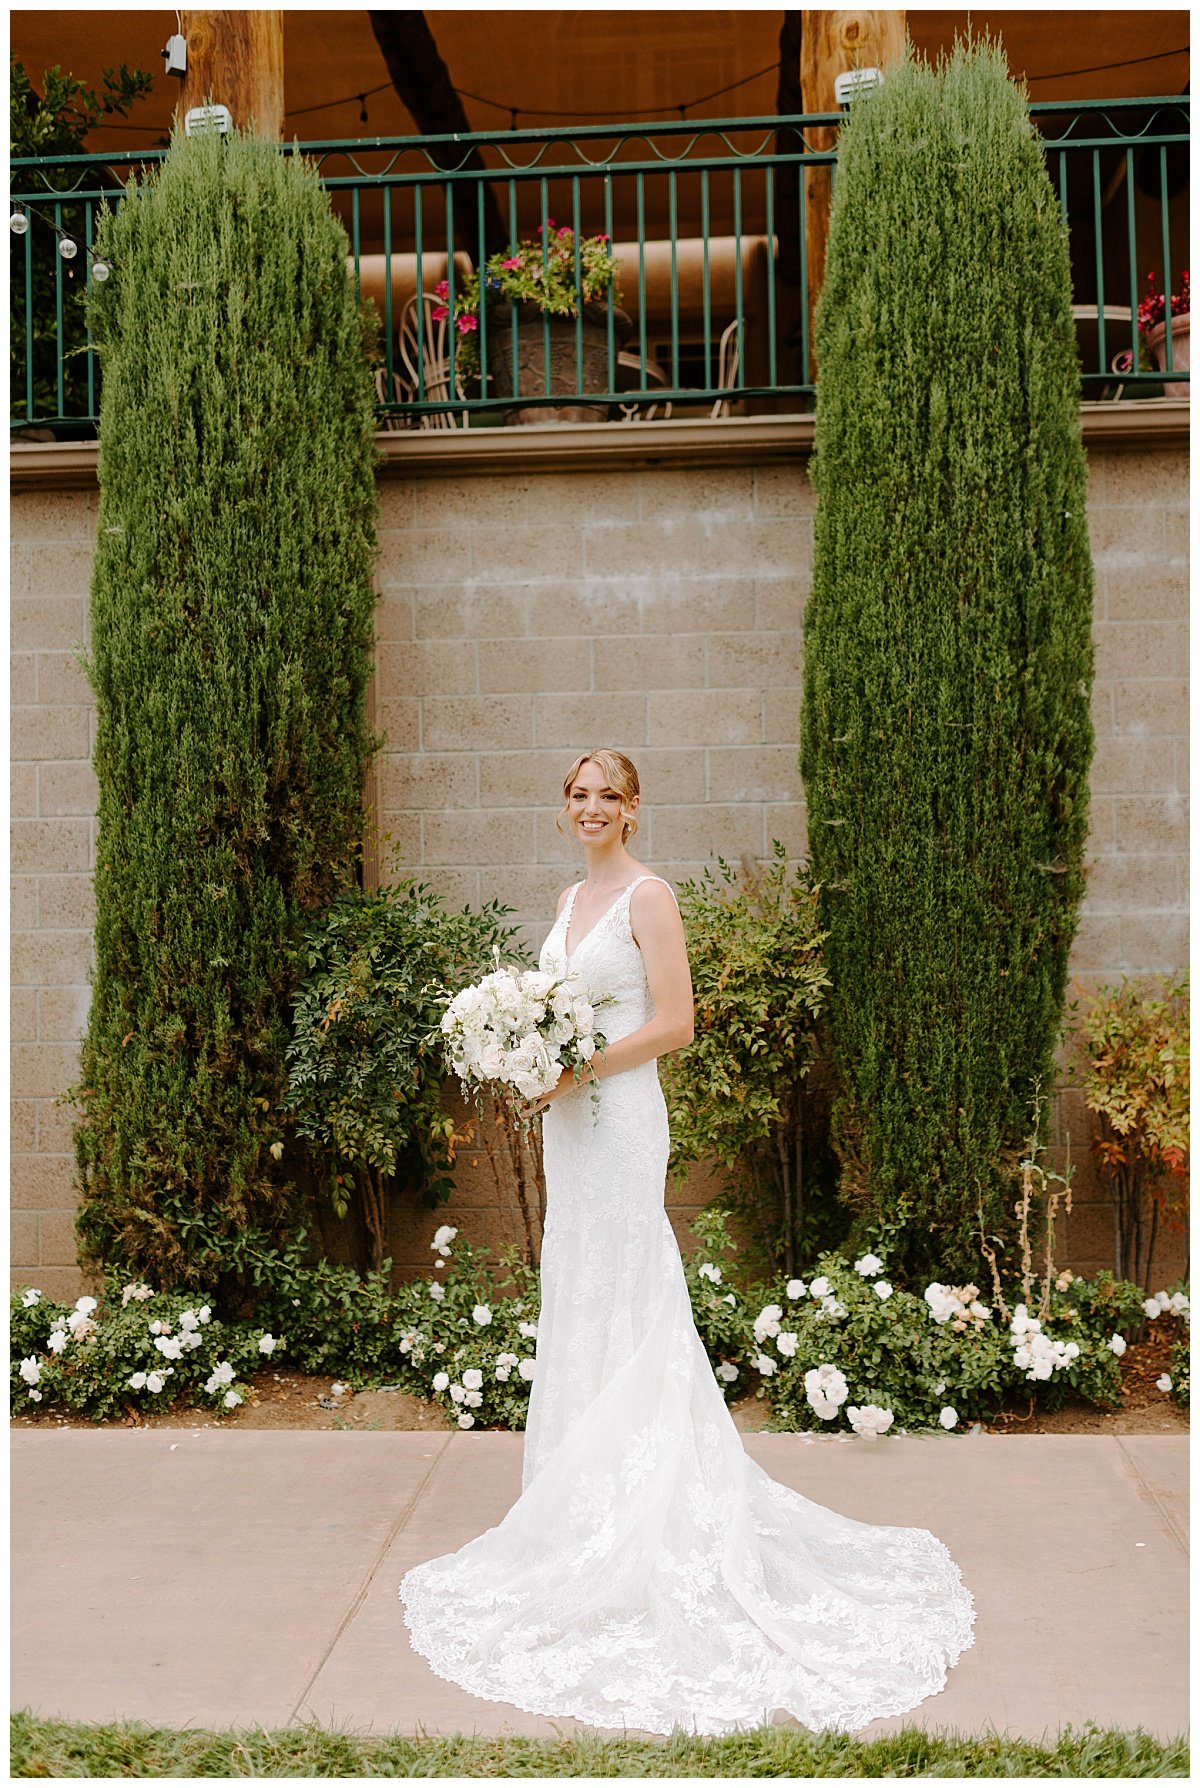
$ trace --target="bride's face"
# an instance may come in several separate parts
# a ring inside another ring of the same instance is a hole
[[[581,768],[572,786],[568,804],[571,827],[577,839],[586,847],[622,844],[623,822],[622,808],[627,813],[634,812],[639,804],[636,796],[624,804],[621,795],[605,782],[602,772],[594,762],[587,762]]]

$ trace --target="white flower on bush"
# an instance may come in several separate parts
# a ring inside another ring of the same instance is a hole
[[[880,1259],[872,1254],[868,1253],[854,1263],[855,1271],[865,1278],[872,1278],[881,1272],[883,1263]]]
[[[945,1381],[940,1381],[934,1388],[934,1396],[940,1396],[944,1394],[946,1389],[946,1385]]]
[[[445,1299],[445,1288],[440,1282],[434,1281],[429,1284],[429,1292],[432,1299],[439,1302]]]
[[[465,1388],[459,1383],[455,1382],[450,1384],[449,1389],[450,1395],[453,1401],[457,1404],[463,1403],[466,1395]]]
[[[806,1372],[804,1381],[807,1400],[814,1411],[823,1420],[833,1419],[848,1396],[848,1384],[842,1372],[830,1362],[822,1362],[819,1366]]]
[[[847,1410],[847,1416],[855,1433],[867,1437],[878,1437],[885,1433],[892,1424],[894,1419],[893,1412],[874,1405],[868,1405],[860,1407],[850,1406]]]
[[[430,1245],[432,1250],[444,1258],[448,1258],[451,1252],[450,1245],[457,1235],[458,1231],[456,1227],[442,1224],[436,1231]]]
[[[146,1374],[146,1388],[156,1395],[164,1389],[166,1379],[171,1369],[167,1368],[163,1371],[152,1371]]]
[[[731,1383],[738,1377],[738,1368],[730,1362],[722,1361],[715,1369],[716,1376],[727,1383]]]
[[[806,1283],[801,1279],[793,1279],[788,1281],[786,1288],[786,1295],[790,1301],[804,1297],[807,1292]]]
[[[199,1326],[199,1317],[195,1311],[189,1309],[181,1312],[178,1318],[180,1328],[187,1332],[195,1332]]]
[[[167,1359],[176,1360],[181,1358],[183,1350],[181,1342],[178,1337],[161,1335],[155,1339],[155,1348]]]
[[[28,1386],[36,1386],[40,1378],[40,1366],[35,1356],[31,1356],[20,1361],[19,1372],[21,1377]]]
[[[754,1336],[760,1347],[766,1339],[776,1336],[780,1331],[783,1312],[778,1304],[767,1304],[754,1321]]]
[[[50,1351],[60,1355],[69,1344],[69,1338],[64,1328],[55,1327],[48,1338],[47,1345]]]
[[[231,1389],[226,1392],[222,1400],[224,1408],[231,1409],[242,1403],[243,1399],[239,1393]]]
[[[811,1280],[809,1287],[810,1296],[821,1299],[829,1295],[831,1288],[829,1279],[823,1275]]]
[[[127,1382],[130,1389],[139,1390],[145,1387],[147,1380],[147,1374],[143,1371],[137,1371],[131,1375]]]
[[[958,1419],[957,1413],[953,1407],[946,1406],[941,1409],[939,1416],[939,1421],[942,1427],[949,1430],[956,1426]]]
[[[42,1399],[42,1392],[37,1389],[30,1389],[27,1394],[29,1402],[40,1402]]]
[[[1122,1357],[1126,1351],[1126,1343],[1122,1335],[1118,1333],[1114,1333],[1109,1340],[1108,1345],[1114,1355],[1118,1358]]]
[[[201,1324],[207,1324],[211,1319],[211,1308],[207,1305],[202,1305],[197,1313]],[[298,1303],[298,1300],[293,1301]]]
[[[836,1320],[847,1315],[846,1307],[838,1301],[832,1293],[827,1293],[821,1299],[821,1311],[823,1315],[831,1320]]]
[[[491,1309],[485,1304],[476,1304],[473,1309],[473,1318],[476,1324],[482,1326],[490,1325],[493,1319]]]
[[[793,1357],[797,1351],[798,1337],[794,1332],[782,1331],[776,1338],[776,1345],[780,1354],[789,1358]]]
[[[463,1411],[458,1416],[458,1425],[460,1429],[469,1429],[475,1425],[475,1416],[468,1411]]]
[[[753,1364],[762,1376],[771,1376],[776,1370],[776,1362],[761,1352],[754,1359]]]
[[[156,1336],[168,1333],[170,1332],[170,1323],[165,1323],[158,1319],[155,1319],[148,1324],[149,1333]]]
[[[720,1267],[714,1264],[705,1262],[698,1269],[698,1276],[709,1279],[714,1286],[720,1284],[722,1279],[722,1271]]]
[[[934,1321],[943,1324],[949,1322],[956,1332],[963,1332],[969,1326],[981,1329],[991,1314],[990,1309],[978,1301],[978,1287],[971,1285],[961,1287],[945,1286],[936,1281],[927,1286],[923,1295]]]
[[[873,1288],[876,1294],[882,1301],[886,1301],[893,1293],[893,1286],[887,1281],[882,1279],[875,1282]]]
[[[736,1307],[736,1296],[732,1292],[725,1295],[722,1301],[731,1307]]]
[[[82,1296],[75,1303],[75,1310],[85,1316],[89,1316],[98,1307],[96,1298],[89,1296]]]
[[[483,1401],[483,1396],[481,1391],[477,1390],[467,1390],[464,1394],[464,1401],[468,1408],[477,1408],[481,1406]]]
[[[528,1357],[520,1360],[518,1364],[518,1371],[522,1379],[528,1382],[532,1381],[535,1371],[535,1361]]]
[[[462,1373],[462,1383],[467,1391],[480,1391],[483,1384],[483,1375],[481,1369],[471,1368]]]
[[[22,1301],[24,1308],[30,1308],[39,1303],[42,1295],[40,1291],[34,1288],[28,1288],[23,1295]]]
[[[1190,1315],[1190,1302],[1188,1296],[1182,1292],[1171,1294],[1163,1290],[1144,1302],[1143,1307],[1145,1314],[1153,1320],[1165,1314],[1182,1315]]]
[[[523,1338],[530,1339],[536,1339],[537,1335],[537,1323],[523,1321],[518,1324],[520,1334]]]
[[[181,1345],[190,1350],[203,1345],[203,1337],[196,1331],[184,1331],[180,1337]]]
[[[1055,1370],[1069,1367],[1081,1352],[1077,1344],[1053,1339],[1043,1333],[1040,1320],[1030,1316],[1025,1304],[1017,1304],[1009,1327],[1014,1343],[1013,1361],[1016,1367],[1023,1372],[1028,1380],[1045,1381],[1051,1378]]]
[[[443,1370],[438,1372],[433,1376],[432,1383],[432,1388],[437,1392],[443,1392],[448,1388],[450,1381],[448,1373]]]
[[[122,1308],[126,1308],[130,1301],[144,1301],[153,1296],[152,1288],[143,1282],[135,1281],[123,1287],[121,1300]]]
[[[1156,1388],[1165,1393],[1171,1392],[1173,1385],[1173,1381],[1170,1374],[1163,1373],[1156,1381]]]
[[[222,1387],[232,1384],[236,1375],[230,1362],[226,1360],[218,1363],[214,1368],[204,1387],[210,1394],[215,1392]]]
[[[95,1331],[96,1324],[88,1313],[74,1308],[66,1317],[66,1323],[73,1336],[78,1340]]]

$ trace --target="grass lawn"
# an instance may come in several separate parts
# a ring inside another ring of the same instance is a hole
[[[926,1732],[916,1726],[871,1742],[834,1734],[815,1736],[796,1729],[770,1727],[722,1738],[628,1739],[589,1734],[558,1740],[459,1736],[360,1738],[310,1725],[270,1733],[258,1728],[227,1732],[153,1728],[137,1722],[85,1725],[38,1719],[23,1710],[12,1715],[12,1777],[348,1777],[447,1776],[600,1777],[875,1776],[1124,1777],[1189,1775],[1187,1739],[1162,1742],[1138,1731],[1067,1728],[1053,1745],[1038,1745],[995,1737]]]

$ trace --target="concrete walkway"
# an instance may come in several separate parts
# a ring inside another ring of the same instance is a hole
[[[579,1730],[574,1721],[544,1719],[471,1696],[436,1677],[409,1645],[396,1588],[409,1564],[456,1547],[501,1518],[519,1492],[522,1436],[498,1434],[244,1432],[150,1430],[15,1432],[12,1437],[12,1706],[90,1723],[124,1716],[169,1726],[278,1728],[311,1720],[343,1730],[546,1734]],[[952,1672],[945,1691],[902,1719],[876,1722],[863,1737],[910,1723],[1038,1738],[1091,1719],[1175,1737],[1187,1727],[1186,1437],[897,1437],[881,1441],[761,1434],[746,1436],[749,1453],[779,1481],[861,1520],[931,1527],[950,1547],[977,1602],[976,1643]]]

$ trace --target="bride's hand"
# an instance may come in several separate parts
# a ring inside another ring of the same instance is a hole
[[[559,1080],[553,1089],[539,1097],[529,1108],[531,1115],[541,1115],[557,1097],[569,1090],[575,1084],[573,1072],[570,1068],[564,1067],[561,1072]]]

